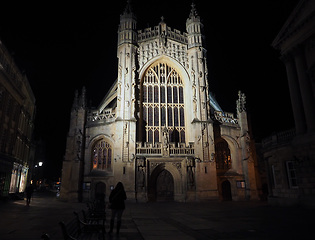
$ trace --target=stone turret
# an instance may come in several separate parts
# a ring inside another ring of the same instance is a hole
[[[118,33],[118,46],[122,44],[127,43],[135,44],[137,40],[136,24],[137,22],[135,14],[133,13],[131,5],[129,0],[127,2],[127,3],[126,7],[124,11],[120,16],[120,23]]]
[[[240,132],[240,140],[242,160],[242,165],[245,181],[245,199],[257,200],[258,198],[257,185],[255,175],[255,160],[253,154],[255,149],[252,149],[251,142],[252,141],[250,136],[246,108],[246,98],[245,94],[240,91],[238,93],[239,98],[236,103],[237,107],[237,115],[239,124],[241,129]]]
[[[214,161],[214,157],[215,151],[213,141],[214,138],[212,121],[210,115],[210,102],[208,80],[207,60],[203,30],[203,25],[197,11],[194,2],[191,6],[191,10],[188,18],[186,21],[186,27],[188,43],[187,48],[189,67],[188,71],[192,82],[192,102],[194,118],[193,123],[195,131],[194,132],[196,141],[195,152],[198,157],[196,164],[196,180],[199,184],[196,188],[197,195],[199,199],[208,198],[217,198],[218,196],[216,169],[216,165]]]
[[[86,117],[86,90],[83,86],[81,95],[79,95],[78,91],[75,91],[75,95],[71,111],[70,124],[68,135],[67,137],[66,150],[64,158],[62,175],[61,196],[62,200],[75,201],[80,200],[82,191],[81,187],[82,185],[82,169],[84,158],[85,131]]]
[[[118,65],[117,94],[116,121],[115,120],[116,132],[115,130],[116,141],[115,152],[117,153],[115,167],[115,173],[122,181],[132,181],[134,178],[134,171],[132,162],[136,152],[136,145],[135,141],[136,137],[136,93],[135,93],[137,85],[137,57],[136,59],[137,51],[137,30],[136,28],[137,20],[131,6],[130,1],[128,1],[124,11],[120,16],[120,22],[118,30],[118,45],[117,49]],[[127,191],[131,191],[131,189],[126,189]],[[126,171],[121,169],[128,169]]]
[[[188,48],[204,46],[203,24],[201,22],[200,16],[198,15],[195,4],[193,2],[191,6],[192,8],[189,17],[186,22],[186,28],[188,35]]]
[[[118,101],[116,113],[117,118],[122,119],[129,119],[134,118],[135,108],[135,88],[136,60],[137,42],[136,21],[136,17],[133,13],[129,0],[125,9],[122,15],[120,15],[120,23],[118,31],[118,47],[117,51],[118,63]]]

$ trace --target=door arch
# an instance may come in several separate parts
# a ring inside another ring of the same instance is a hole
[[[224,180],[226,181],[223,181],[221,185],[222,189],[222,197],[224,201],[230,201],[232,200],[231,185],[229,181],[228,180]]]
[[[173,201],[174,199],[174,180],[172,174],[168,171],[164,169],[164,170],[161,171],[157,177],[156,182],[156,200],[159,201]]]
[[[94,200],[95,204],[95,208],[101,211],[105,210],[105,204],[106,188],[106,184],[102,182],[97,182],[95,186],[95,196]]]
[[[106,184],[102,182],[98,182],[97,184],[96,182],[95,189],[95,199],[102,198],[100,197],[105,197],[106,191]]]
[[[165,164],[159,164],[153,171],[149,179],[148,186],[148,200],[151,201],[173,201],[174,199],[174,178],[171,172],[165,169]]]

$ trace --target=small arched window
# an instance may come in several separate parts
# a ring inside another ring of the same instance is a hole
[[[228,146],[228,143],[223,139],[220,140],[220,141],[215,144],[215,150],[216,164],[216,168],[219,169],[230,169],[231,167],[231,155],[230,150]]]
[[[98,141],[93,145],[92,150],[92,169],[105,170],[111,170],[112,166],[111,167],[112,161],[112,148],[110,144],[106,141],[103,139]]]

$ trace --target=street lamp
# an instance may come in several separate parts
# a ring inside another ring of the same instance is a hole
[[[35,163],[34,170],[34,176],[33,176],[36,188],[40,187],[41,183],[42,185],[43,169],[41,167],[43,166],[43,162],[41,161],[39,161],[36,165]]]

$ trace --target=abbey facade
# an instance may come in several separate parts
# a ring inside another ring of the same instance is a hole
[[[211,95],[208,82],[207,59],[202,25],[194,4],[187,20],[185,33],[170,28],[162,19],[158,26],[137,31],[137,21],[129,3],[120,17],[117,48],[118,66],[118,76],[97,109],[89,109],[86,104],[86,94],[84,88],[81,93],[76,93],[71,113],[70,126],[62,172],[61,199],[70,201],[81,200],[93,200],[98,193],[105,193],[108,198],[111,189],[119,181],[123,182],[129,199],[140,201],[199,201],[215,199],[240,200],[258,198],[255,158],[249,134],[244,94],[240,92],[236,105],[237,114],[223,112],[219,105]]]

